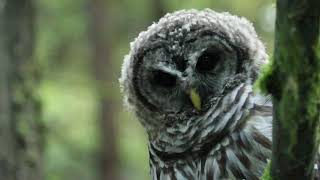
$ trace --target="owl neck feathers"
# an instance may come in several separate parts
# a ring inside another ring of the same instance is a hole
[[[222,98],[218,100],[206,114],[200,117],[192,118],[185,122],[178,123],[174,126],[168,128],[164,131],[155,139],[150,141],[149,148],[151,172],[154,180],[175,179],[229,179],[258,179],[262,174],[264,168],[271,153],[271,128],[272,106],[266,107],[260,105],[262,101],[253,94],[251,85],[244,83],[238,86],[232,91]],[[264,119],[264,116],[271,121],[266,122],[254,119],[257,117]],[[259,103],[256,102],[258,98]]]
[[[151,175],[153,180],[185,180],[189,179],[208,180],[233,179],[243,179],[258,180],[262,175],[265,167],[271,155],[271,141],[257,129],[252,126],[247,126],[233,132],[221,139],[222,140],[204,151],[180,153],[178,156],[174,157],[172,153],[170,156],[163,156],[156,151],[152,145],[149,147],[150,157],[150,165]]]
[[[205,114],[197,116],[192,116],[187,120],[180,120],[177,122],[173,123],[169,126],[161,128],[158,132],[156,136],[150,139],[150,143],[154,148],[160,152],[164,152],[169,154],[187,152],[194,152],[203,149],[202,145],[212,144],[212,142],[219,142],[221,138],[238,128],[245,122],[244,116],[248,115],[248,110],[253,107],[252,98],[252,86],[245,83],[242,83],[227,94],[215,102],[209,110]]]

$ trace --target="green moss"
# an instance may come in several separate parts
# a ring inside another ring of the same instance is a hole
[[[254,85],[254,89],[258,91],[264,93],[262,94],[266,94],[270,93],[268,91],[267,84],[271,84],[267,82],[271,79],[271,75],[272,77],[274,71],[273,70],[273,59],[271,56],[269,63],[263,66],[261,72],[262,70],[261,75],[257,80]]]
[[[271,164],[271,162],[268,162],[268,164],[265,169],[264,172],[263,176],[259,179],[263,180],[272,180],[272,178],[270,174]]]
[[[298,89],[298,85],[296,80],[293,76],[289,76],[287,81],[285,84],[282,94],[282,98],[280,102],[279,103],[279,108],[278,110],[279,118],[282,122],[283,127],[286,128],[289,135],[289,140],[290,144],[287,148],[287,152],[290,157],[294,158],[292,151],[294,147],[297,143],[297,131],[299,123],[296,122],[297,117],[299,117],[299,104]]]

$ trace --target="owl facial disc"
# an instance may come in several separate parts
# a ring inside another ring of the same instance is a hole
[[[207,9],[202,11],[192,10],[184,10],[169,14],[161,18],[159,22],[152,25],[145,31],[141,32],[131,45],[130,53],[126,57],[123,64],[122,74],[120,80],[121,86],[125,101],[129,108],[135,112],[139,119],[149,132],[153,132],[154,129],[159,130],[164,127],[188,121],[192,118],[203,116],[218,103],[218,100],[230,93],[234,88],[243,83],[252,84],[256,78],[260,70],[261,64],[264,64],[267,58],[264,47],[262,43],[257,36],[250,22],[245,19],[225,13],[220,13]]]

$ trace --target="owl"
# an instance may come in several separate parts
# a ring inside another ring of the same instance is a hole
[[[145,129],[148,135],[148,145],[150,160],[150,172],[153,180],[206,180],[239,179],[255,180],[261,177],[271,156],[272,126],[272,105],[269,97],[253,91],[253,84],[257,78],[262,65],[266,63],[268,58],[264,45],[259,39],[251,23],[246,19],[226,13],[219,13],[209,9],[203,10],[182,10],[166,15],[139,35],[131,45],[130,53],[124,59],[120,81],[125,103],[130,110],[134,112]]]

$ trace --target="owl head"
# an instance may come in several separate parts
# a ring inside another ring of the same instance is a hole
[[[186,122],[192,117],[201,116],[213,106],[219,98],[226,94],[241,83],[252,84],[256,78],[259,72],[259,67],[267,61],[267,55],[263,45],[257,36],[252,24],[248,20],[226,13],[218,13],[210,9],[206,9],[201,11],[195,10],[184,10],[165,15],[159,22],[152,25],[145,31],[140,33],[138,37],[131,44],[131,48],[130,52],[124,59],[120,81],[125,101],[129,108],[134,111],[149,134],[149,135],[179,122]]]

